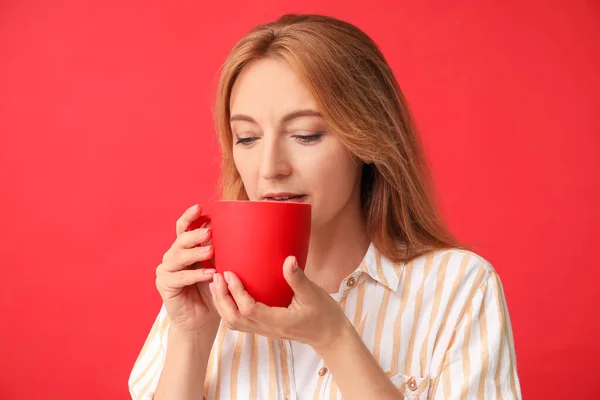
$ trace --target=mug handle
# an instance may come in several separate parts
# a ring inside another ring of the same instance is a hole
[[[207,214],[203,214],[191,223],[187,230],[188,231],[194,230],[200,228],[206,224],[207,223],[211,221],[211,216]],[[210,260],[206,260],[204,261],[200,261],[200,262],[204,268],[210,269],[214,269],[215,267],[212,261]]]

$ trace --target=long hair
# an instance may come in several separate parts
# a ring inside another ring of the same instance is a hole
[[[248,197],[233,161],[233,141],[230,123],[230,96],[234,82],[245,65],[256,59],[267,58],[282,60],[292,67],[309,90],[330,129],[336,133],[349,151],[364,163],[361,185],[361,205],[368,236],[379,252],[393,262],[406,262],[429,251],[444,248],[461,247],[450,233],[441,219],[434,200],[432,181],[422,148],[405,99],[390,67],[376,44],[361,30],[349,23],[328,16],[288,14],[271,23],[259,25],[242,38],[232,49],[222,68],[217,93],[214,115],[222,152],[221,179],[222,199],[247,201]]]

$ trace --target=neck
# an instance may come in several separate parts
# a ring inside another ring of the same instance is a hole
[[[349,203],[336,217],[325,226],[314,229],[311,233],[310,244],[305,272],[308,278],[317,284],[329,293],[337,293],[341,282],[358,267],[364,257],[370,243],[366,233],[365,224],[360,211],[360,205]]]

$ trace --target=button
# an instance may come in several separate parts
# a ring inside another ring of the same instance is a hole
[[[352,277],[348,279],[346,283],[348,287],[352,288],[353,287],[356,285],[356,279]]]
[[[328,369],[325,367],[321,368],[318,372],[318,375],[322,377],[323,376],[328,372]]]
[[[411,377],[408,383],[408,386],[411,391],[416,391],[417,389],[417,384],[414,378],[412,377]]]

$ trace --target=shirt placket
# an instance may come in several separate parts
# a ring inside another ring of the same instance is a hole
[[[332,374],[324,363],[323,361],[317,373],[318,377],[317,384],[317,391],[319,394],[317,398],[320,400],[325,400],[336,399],[337,390],[337,386],[332,387],[333,382],[330,382],[333,378]],[[356,271],[345,279],[341,284],[337,294],[332,297],[341,304],[339,305],[345,304],[345,299],[356,286],[357,288],[362,272],[360,271]],[[346,311],[344,306],[344,312]]]
[[[318,399],[322,400],[329,399],[329,392],[327,389],[329,380],[331,379],[331,374],[326,366],[325,366],[323,362],[321,367],[318,371],[317,391],[319,392]]]

